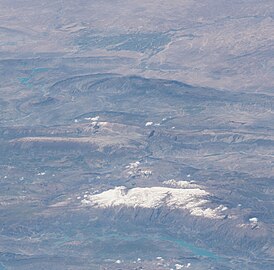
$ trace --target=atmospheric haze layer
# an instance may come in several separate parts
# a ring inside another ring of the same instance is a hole
[[[0,270],[73,269],[143,269],[148,270],[213,269],[274,270],[274,4],[273,0],[214,0],[196,1],[192,0],[110,1],[67,0],[63,1],[0,0]]]

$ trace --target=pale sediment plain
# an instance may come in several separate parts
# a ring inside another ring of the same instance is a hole
[[[69,0],[65,1],[34,1],[0,0],[0,250],[0,269],[198,269],[274,269],[274,128],[274,4],[272,0],[252,1],[192,1],[106,1]]]

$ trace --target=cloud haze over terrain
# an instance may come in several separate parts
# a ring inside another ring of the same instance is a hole
[[[187,269],[274,269],[274,263],[274,80],[274,0],[214,0],[197,1],[191,0],[115,1],[60,0],[44,1],[0,0],[0,252],[0,270],[17,269]]]

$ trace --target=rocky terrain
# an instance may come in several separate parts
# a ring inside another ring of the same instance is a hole
[[[272,1],[206,1],[202,3],[195,1],[88,1],[11,1],[1,0],[0,5],[0,259],[0,269],[174,269],[273,269],[274,243],[274,133],[273,56],[274,6]]]

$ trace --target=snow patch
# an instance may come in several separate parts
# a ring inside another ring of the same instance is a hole
[[[83,119],[90,121],[95,122],[97,122],[99,120],[99,116],[95,116],[97,117],[87,117]]]
[[[258,222],[258,218],[254,217],[253,218],[249,218],[249,222],[255,224],[259,223]]]
[[[182,269],[183,268],[189,268],[191,265],[191,263],[187,263],[186,265],[176,264],[175,265],[175,269],[178,270]]]
[[[149,169],[142,169],[138,166],[140,166],[140,162],[138,161],[130,163],[126,167],[128,176],[131,177],[138,177],[136,176],[143,177],[148,177],[152,175],[152,171]]]
[[[177,181],[173,179],[172,179],[165,181],[162,183],[171,187],[184,188],[200,188],[200,186],[194,183],[196,182],[192,181]]]
[[[214,219],[220,219],[224,217],[220,208],[210,208],[205,205],[209,203],[208,196],[210,194],[199,186],[186,183],[182,183],[184,188],[156,187],[138,187],[130,189],[123,186],[117,187],[114,188],[95,195],[87,195],[81,202],[85,205],[89,205],[96,208],[109,208],[121,206],[136,208],[140,207],[141,208],[156,209],[162,207],[166,207],[170,209],[181,209],[189,211],[190,215]]]
[[[138,167],[140,164],[140,162],[138,161],[130,163],[129,163],[128,167],[127,165],[126,168],[133,169],[138,168]]]
[[[147,127],[148,126],[152,126],[153,124],[153,122],[146,122],[145,126]]]

